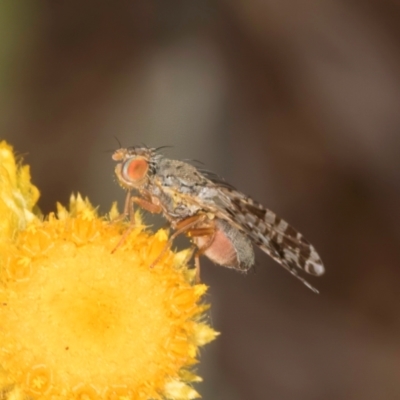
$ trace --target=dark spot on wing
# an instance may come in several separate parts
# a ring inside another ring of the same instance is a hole
[[[310,246],[302,246],[300,249],[300,259],[303,260],[304,260],[304,265],[301,266],[304,267],[305,265],[305,261],[307,261],[310,257],[311,253],[311,249]]]
[[[269,244],[272,251],[272,254],[279,257],[282,261],[283,260],[285,259],[285,255],[283,249],[280,244],[276,242],[275,238],[272,238],[272,239]]]
[[[297,231],[290,225],[288,225],[284,233],[286,233],[284,234],[290,237],[297,237]]]
[[[245,207],[248,211],[250,213],[258,217],[258,218],[263,220],[264,219],[266,214],[266,210],[261,208],[256,207],[250,204],[246,204]]]

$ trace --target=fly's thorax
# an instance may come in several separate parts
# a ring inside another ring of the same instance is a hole
[[[162,186],[171,188],[184,194],[197,195],[202,188],[207,184],[207,180],[203,177],[195,167],[185,162],[166,158],[161,158],[158,162],[157,176]]]
[[[182,219],[192,216],[211,208],[215,208],[214,198],[217,196],[216,189],[209,186],[209,181],[193,166],[184,162],[165,158],[159,158],[157,165],[157,172],[152,177],[151,182],[154,187],[153,189],[154,195],[159,197],[161,201],[165,206],[166,212],[175,218]],[[215,212],[210,212],[208,216],[210,220],[215,217]]]
[[[213,235],[202,236],[192,238],[198,248],[206,247],[206,248],[203,254],[209,258],[212,261],[219,265],[239,270],[246,271],[254,265],[254,252],[253,247],[249,239],[243,234],[227,222],[219,219],[214,219],[214,221],[209,221],[213,226],[215,230]]]
[[[172,222],[182,219],[180,215],[175,212],[175,203],[174,199],[163,190],[158,184],[153,182],[151,179],[147,187],[147,191],[151,198],[152,203],[161,206],[164,215],[171,223],[173,226]]]
[[[179,221],[196,215],[201,211],[200,207],[194,204],[187,203],[187,202],[169,198],[167,196],[163,198],[162,205],[166,216],[170,216],[171,218]]]
[[[147,188],[153,199],[158,199],[165,215],[170,220],[182,220],[197,214],[203,210],[196,200],[195,196],[191,196],[184,193],[173,187],[163,184],[162,176],[158,175],[154,175],[150,180]]]

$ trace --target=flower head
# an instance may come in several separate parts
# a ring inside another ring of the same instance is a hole
[[[199,396],[189,383],[202,380],[190,370],[197,361],[198,348],[216,337],[216,333],[205,323],[204,311],[208,308],[200,301],[206,290],[206,286],[193,284],[193,275],[184,264],[191,254],[187,250],[176,253],[168,250],[165,255],[153,268],[149,267],[167,244],[168,236],[164,229],[154,234],[145,231],[138,216],[138,222],[121,245],[117,245],[129,224],[121,222],[113,222],[98,216],[95,209],[79,196],[72,196],[69,209],[58,205],[57,214],[51,214],[43,221],[17,212],[18,218],[25,218],[26,228],[20,227],[7,247],[1,249],[2,267],[0,271],[0,398],[23,399],[27,397],[41,399],[144,399],[191,399]],[[25,199],[25,210],[32,209],[34,202]],[[1,209],[8,217],[14,220],[14,215]],[[2,233],[2,239],[11,231],[5,229]],[[115,206],[110,215],[117,214]]]

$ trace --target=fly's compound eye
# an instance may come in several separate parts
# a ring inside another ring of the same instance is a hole
[[[141,181],[146,175],[149,167],[148,163],[145,159],[139,158],[129,160],[124,163],[122,171],[122,174],[126,180],[133,182]]]

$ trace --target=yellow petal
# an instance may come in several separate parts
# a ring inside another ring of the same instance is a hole
[[[17,231],[25,228],[26,224],[34,219],[33,209],[39,197],[39,191],[30,181],[30,177],[29,166],[22,166],[16,162],[12,147],[3,140],[0,144],[0,238],[0,242],[6,242],[10,239],[14,238]]]
[[[195,328],[194,331],[194,340],[197,346],[202,346],[214,340],[219,334],[219,332],[214,331],[209,325],[202,323],[198,323]]]
[[[166,383],[164,390],[167,398],[177,400],[196,399],[202,397],[193,388],[179,380],[171,380]]]

